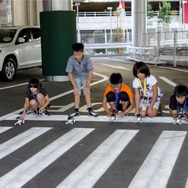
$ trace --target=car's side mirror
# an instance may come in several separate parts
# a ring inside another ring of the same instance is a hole
[[[24,43],[25,41],[26,40],[22,37],[18,37],[18,43]]]

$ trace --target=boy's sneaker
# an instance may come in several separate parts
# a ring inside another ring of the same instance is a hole
[[[39,115],[40,114],[39,109],[41,108],[37,107],[37,109],[35,111],[36,115]]]
[[[117,117],[115,113],[110,116],[110,120],[113,121],[117,119]]]
[[[90,116],[97,117],[99,115],[97,113],[92,110],[88,112],[89,117]]]
[[[27,115],[36,115],[36,110],[34,111],[27,111]]]
[[[79,111],[74,111],[73,113],[68,116],[72,116],[71,117],[79,116]]]
[[[42,115],[43,114],[47,116],[49,116],[53,114],[51,113],[46,109],[47,110],[43,111]]]

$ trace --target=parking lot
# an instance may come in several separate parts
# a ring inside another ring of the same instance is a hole
[[[30,187],[35,188],[71,187],[75,188],[79,187],[83,188],[96,187],[100,188],[107,187],[129,187],[142,188],[159,187],[161,188],[166,187],[173,188],[188,187],[187,179],[188,177],[188,147],[187,128],[188,124],[174,125],[169,113],[168,106],[169,98],[172,94],[176,84],[183,84],[187,85],[188,69],[184,67],[173,68],[167,65],[163,66],[148,65],[152,74],[156,76],[160,87],[164,89],[165,95],[162,100],[163,114],[155,118],[145,118],[142,124],[135,123],[134,110],[128,116],[113,122],[109,122],[101,104],[105,87],[110,84],[108,79],[112,72],[118,72],[122,74],[124,82],[132,88],[132,82],[134,78],[132,73],[132,69],[134,62],[125,60],[127,59],[123,55],[118,57],[93,57],[92,61],[95,67],[92,81],[91,92],[93,109],[99,113],[99,118],[88,117],[84,98],[82,97],[80,108],[81,113],[74,125],[65,125],[66,118],[74,109],[73,92],[70,82],[46,82],[41,69],[37,68],[19,71],[14,81],[10,82],[0,82],[0,98],[1,102],[0,115],[0,154],[0,176],[1,174],[0,183],[1,187]],[[51,116],[28,116],[26,122],[23,126],[14,126],[15,119],[22,110],[24,99],[24,95],[28,82],[31,77],[36,77],[40,79],[43,85],[47,90],[51,99]]]

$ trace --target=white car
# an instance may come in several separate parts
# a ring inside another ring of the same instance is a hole
[[[14,79],[16,74],[16,71],[21,69],[25,69],[29,68],[42,66],[41,55],[41,41],[40,28],[37,26],[20,26],[18,27],[10,27],[0,28],[0,78],[3,80],[10,81]]]

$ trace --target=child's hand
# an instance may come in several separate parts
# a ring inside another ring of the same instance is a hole
[[[42,106],[39,110],[39,113],[43,113],[44,109],[45,110]]]
[[[188,122],[188,116],[186,114],[185,117],[185,121]]]
[[[111,116],[117,113],[116,112],[115,110],[111,110],[113,111],[108,111],[107,115],[108,113],[108,116]]]
[[[122,117],[121,118],[127,115],[125,112],[126,111],[121,111],[118,115],[120,116],[118,117]]]
[[[26,113],[22,113],[21,117],[19,117],[23,120],[25,120]]]
[[[151,110],[149,111],[153,111],[153,106],[149,105],[148,107],[148,111]]]

